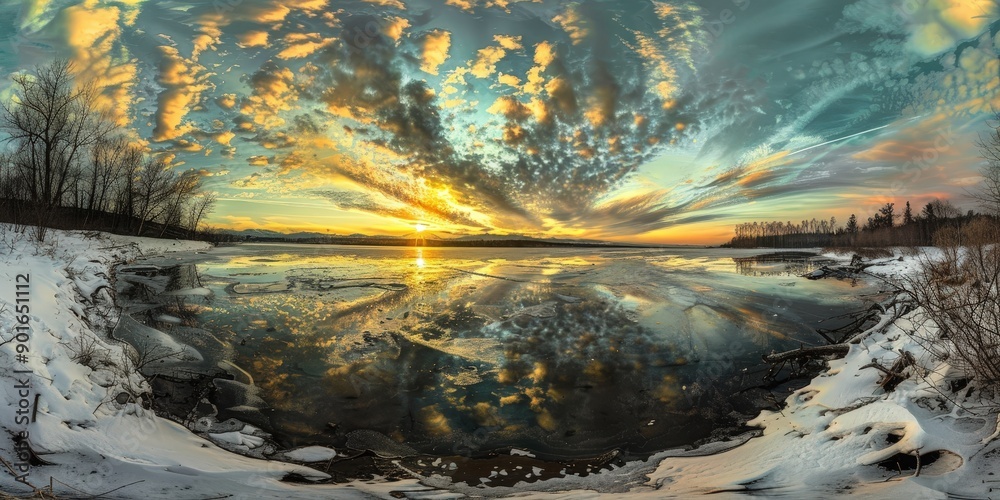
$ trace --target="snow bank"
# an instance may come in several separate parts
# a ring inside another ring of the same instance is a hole
[[[51,231],[47,241],[39,246],[11,226],[0,224],[0,362],[6,368],[0,372],[0,455],[21,477],[20,481],[1,464],[0,491],[15,494],[31,494],[34,488],[47,490],[51,479],[56,495],[96,495],[121,487],[114,496],[125,498],[313,498],[317,497],[372,498],[365,491],[388,499],[390,490],[427,490],[412,481],[383,484],[301,486],[280,481],[291,473],[313,481],[330,477],[324,473],[302,466],[249,458],[234,454],[170,421],[159,418],[142,403],[149,395],[149,386],[142,377],[126,368],[124,346],[108,339],[106,333],[119,317],[112,303],[110,275],[114,265],[141,256],[173,251],[208,251],[207,243],[119,236],[97,233]],[[214,436],[222,442],[245,447],[259,446],[263,439],[243,430]],[[29,450],[49,465],[27,465]],[[30,327],[28,335],[13,339],[17,325]]]
[[[830,362],[828,370],[786,400],[787,407],[777,412],[765,411],[749,424],[764,428],[763,435],[724,453],[698,457],[670,457],[671,451],[649,460],[656,465],[644,486],[630,490],[636,497],[680,497],[709,494],[728,496],[762,495],[807,498],[867,495],[882,498],[995,498],[1000,480],[995,474],[1000,445],[1000,402],[995,394],[984,394],[966,389],[962,384],[965,377],[934,353],[926,339],[933,338],[937,330],[917,309],[892,322],[882,321],[841,359]],[[915,256],[897,250],[891,259],[882,259],[867,271],[885,279],[917,271],[922,260],[939,258],[939,249],[924,248]],[[869,366],[874,361],[888,368],[905,351],[918,361],[906,380],[888,394],[876,385],[882,374]]]

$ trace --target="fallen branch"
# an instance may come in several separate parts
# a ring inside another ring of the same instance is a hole
[[[877,384],[886,392],[892,392],[899,383],[908,378],[904,371],[909,367],[915,365],[915,360],[912,355],[908,352],[900,350],[900,355],[890,368],[883,367],[875,358],[870,363],[859,368],[861,369],[870,368],[874,368],[883,373],[882,379],[881,377]]]
[[[779,353],[773,353],[761,356],[763,360],[768,363],[774,364],[796,359],[807,358],[813,359],[828,356],[845,356],[849,350],[849,345],[845,344],[833,344],[833,345],[805,347]]]

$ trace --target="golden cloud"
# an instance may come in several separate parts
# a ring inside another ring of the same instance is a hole
[[[223,94],[216,99],[216,103],[221,107],[228,110],[233,108],[236,104],[236,94]]]
[[[516,76],[511,74],[505,74],[501,73],[498,77],[498,82],[505,85],[512,87],[519,88],[521,83],[520,79]]]
[[[496,46],[489,46],[479,50],[475,60],[471,66],[470,73],[477,78],[484,79],[496,72],[496,64],[506,56],[507,51],[516,50],[522,48],[520,41],[521,36],[495,35],[494,40],[500,45]]]
[[[570,38],[573,44],[578,44],[584,40],[589,34],[589,22],[578,13],[577,4],[570,4],[562,13],[553,17],[552,21],[560,25]]]
[[[924,56],[937,54],[952,47],[958,42],[975,36],[983,32],[991,21],[996,17],[998,10],[997,3],[993,0],[930,0],[919,4],[915,9],[906,4],[896,10],[908,16],[910,32],[909,44],[914,51]]]
[[[445,4],[457,7],[468,12],[472,11],[475,5],[475,0],[446,0]]]
[[[495,35],[494,40],[499,43],[500,47],[506,50],[510,51],[517,50],[522,48],[521,41],[521,36],[501,35]]]
[[[252,166],[266,166],[270,163],[268,157],[261,155],[255,155],[248,158],[247,159],[248,164]]]
[[[323,38],[317,33],[291,33],[285,36],[284,41],[288,46],[277,54],[277,57],[281,59],[295,59],[305,57],[311,55],[320,49],[332,43],[336,39],[332,38]]]
[[[439,67],[448,59],[451,42],[451,33],[444,30],[434,30],[423,35],[420,40],[422,51],[422,59],[421,70],[437,76]]]
[[[192,61],[183,58],[174,47],[160,46],[161,56],[157,82],[165,88],[157,97],[157,108],[154,118],[153,140],[158,142],[177,138],[191,130],[191,126],[182,126],[183,117],[198,103],[201,92],[209,88],[203,67]]]
[[[237,36],[238,44],[241,48],[258,47],[266,47],[268,44],[269,33],[266,31],[261,31],[250,31]]]
[[[66,42],[71,54],[70,59],[77,77],[82,83],[92,83],[101,89],[97,104],[101,108],[107,110],[115,121],[121,125],[125,125],[129,122],[130,110],[133,100],[131,91],[136,79],[137,70],[133,61],[116,55],[115,45],[121,34],[119,23],[122,19],[122,10],[113,6],[100,6],[87,3],[66,8],[62,13],[61,25],[66,37]]]
[[[406,10],[406,7],[402,1],[398,0],[363,0],[365,2],[380,6],[391,7],[402,10]]]
[[[409,20],[401,17],[394,17],[387,19],[383,27],[383,34],[395,41],[399,41],[405,29],[411,26]]]

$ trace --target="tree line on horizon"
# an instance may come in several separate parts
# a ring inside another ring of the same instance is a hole
[[[216,198],[203,190],[201,176],[194,170],[176,171],[160,156],[150,154],[133,140],[127,129],[119,125],[98,104],[99,91],[94,85],[77,83],[67,60],[36,67],[32,74],[24,73],[14,75],[12,99],[0,103],[0,128],[5,134],[6,147],[0,153],[0,220],[20,225],[35,225],[34,237],[44,240],[46,228],[91,229],[150,236],[195,237],[200,224],[213,208]]]
[[[725,246],[735,248],[771,247],[780,248],[829,247],[931,246],[936,244],[935,235],[941,230],[947,228],[959,228],[981,219],[996,221],[997,215],[978,213],[972,210],[964,213],[948,200],[936,199],[924,205],[918,213],[914,213],[909,200],[905,203],[902,213],[898,213],[894,202],[887,203],[880,208],[863,223],[859,222],[856,214],[852,214],[844,225],[838,225],[835,217],[825,220],[804,220],[799,223],[776,221],[757,221],[735,225],[735,236]]]

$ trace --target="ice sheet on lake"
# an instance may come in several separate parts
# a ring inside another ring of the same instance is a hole
[[[400,458],[417,455],[417,451],[407,445],[398,443],[394,441],[384,434],[370,430],[356,430],[347,434],[347,439],[346,446],[352,449],[362,451],[370,451],[383,458]]]

